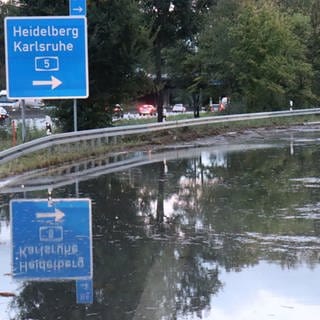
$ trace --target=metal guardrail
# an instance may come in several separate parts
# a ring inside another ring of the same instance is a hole
[[[56,146],[61,145],[76,143],[80,142],[105,138],[109,139],[113,137],[137,134],[141,134],[153,131],[165,130],[191,126],[197,126],[218,123],[240,121],[271,118],[307,115],[320,114],[320,108],[315,108],[311,109],[304,109],[289,111],[267,112],[217,116],[204,117],[200,118],[174,121],[169,121],[161,123],[157,123],[138,125],[121,126],[117,127],[81,131],[67,133],[55,134],[30,141],[8,149],[0,152],[0,165],[6,162],[37,151]]]

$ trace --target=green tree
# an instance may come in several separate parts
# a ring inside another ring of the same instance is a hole
[[[306,57],[306,48],[304,44],[294,32],[294,25],[289,16],[279,11],[277,7],[270,2],[256,3],[252,1],[247,1],[240,5],[234,0],[220,1],[220,11],[224,10],[225,15],[221,22],[216,12],[212,15],[212,19],[205,29],[205,34],[202,39],[201,48],[205,61],[212,73],[211,77],[223,80],[232,94],[242,100],[248,111],[254,111],[287,108],[289,99],[293,97],[297,103],[311,103],[314,99],[311,89],[312,75],[312,68]],[[219,33],[223,27],[225,28],[223,34]],[[226,6],[236,10],[226,10]]]
[[[279,5],[279,7],[287,12],[289,11],[297,13],[309,14],[312,3],[313,0],[274,0],[275,3]]]
[[[172,94],[174,97],[174,102],[182,102],[193,107],[195,117],[199,117],[200,106],[202,106],[202,97],[204,90],[207,86],[203,76],[204,71],[203,69],[202,62],[197,53],[197,47],[194,45],[186,45],[185,41],[180,41],[175,48],[171,48],[167,53],[168,65],[168,72],[170,80],[170,85],[172,88]]]
[[[154,87],[154,91],[158,112],[158,120],[160,123],[163,119],[163,95],[164,89],[167,84],[163,75],[167,73],[167,60],[166,51],[171,48],[175,47],[180,40],[186,44],[194,43],[194,37],[197,33],[201,24],[201,14],[217,1],[209,0],[194,1],[190,0],[146,0],[141,2],[142,9],[145,14],[146,19],[149,23],[151,27],[151,38],[153,41],[153,55],[154,63],[152,72],[155,74]]]
[[[89,59],[90,91],[90,98],[81,102],[79,107],[80,113],[80,129],[84,129],[102,127],[110,125],[110,114],[106,114],[105,107],[119,103],[126,103],[133,100],[143,92],[147,92],[151,90],[150,80],[144,72],[144,65],[148,63],[150,51],[149,36],[135,1],[118,0],[105,2],[91,1],[88,7],[88,33]],[[70,128],[70,108],[64,118],[69,123],[68,127]]]
[[[24,16],[46,16],[53,15],[51,16],[65,15],[69,15],[69,2],[66,0],[58,0],[54,1],[44,0],[20,0],[18,5],[19,11],[19,15]]]
[[[138,2],[134,0],[113,0],[107,1],[87,0],[89,72],[89,89],[90,95],[88,99],[78,101],[78,128],[81,130],[109,126],[111,121],[110,115],[105,112],[105,107],[117,103],[125,103],[150,90],[150,80],[142,70],[149,60],[150,52],[149,34],[138,6]],[[19,14],[28,16],[37,15],[68,15],[68,1],[28,0],[22,0]],[[73,129],[72,101],[61,101],[57,103],[61,106],[56,114],[65,132]]]
[[[97,1],[93,2],[89,8],[88,20],[92,22],[89,22],[90,71],[93,84],[92,89],[95,96],[102,98],[110,103],[115,103],[134,98],[141,93],[140,85],[142,89],[148,90],[148,80],[145,73],[141,71],[149,59],[150,51],[150,43],[148,39],[149,35],[135,1],[118,0],[116,1],[99,2]]]
[[[0,1],[0,90],[5,88],[6,87],[5,82],[5,60],[4,33],[5,35],[4,28],[4,18],[8,16],[14,16],[17,14],[17,10],[18,10],[16,5],[17,1],[12,0],[6,2]]]
[[[309,52],[310,60],[314,68],[315,74],[313,85],[313,89],[316,95],[320,97],[320,58],[319,54],[320,50],[320,3],[318,0],[314,0],[312,5],[311,16],[310,14],[311,24],[311,29],[312,27],[311,35],[309,39]]]

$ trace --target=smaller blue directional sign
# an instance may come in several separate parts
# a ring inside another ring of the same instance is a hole
[[[91,279],[86,279],[84,280],[77,280],[76,283],[76,299],[78,304],[92,304],[93,302],[93,280]]]
[[[91,203],[90,199],[56,199],[49,201],[46,199],[39,199],[29,200],[24,199],[20,200],[12,200],[10,203],[12,246],[12,271],[13,277],[20,279],[87,279],[92,278],[92,245],[91,222]]]
[[[47,16],[45,17],[5,17],[5,24],[6,79],[8,98],[39,98],[48,99],[71,98],[88,98],[88,68],[87,45],[87,22],[85,16]]]
[[[69,14],[71,15],[86,16],[86,0],[69,0]]]

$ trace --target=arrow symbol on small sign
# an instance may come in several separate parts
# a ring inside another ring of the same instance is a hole
[[[71,10],[76,11],[78,11],[80,14],[83,10],[83,9],[80,5],[78,8],[74,8]]]
[[[55,212],[50,212],[36,213],[36,217],[40,219],[41,218],[55,218],[55,221],[58,222],[66,215],[60,210],[59,209],[55,209]]]
[[[36,80],[32,81],[33,86],[38,86],[51,85],[51,88],[52,90],[56,88],[62,84],[62,82],[58,79],[53,76],[51,76],[51,80]]]

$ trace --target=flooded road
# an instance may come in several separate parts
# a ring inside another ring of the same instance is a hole
[[[249,135],[240,141],[234,136],[209,148],[194,150],[189,156],[167,159],[134,167],[124,170],[88,178],[76,184],[68,183],[52,191],[53,198],[90,198],[92,202],[93,272],[93,304],[76,303],[77,287],[75,281],[15,281],[10,275],[10,235],[9,200],[13,198],[39,199],[47,197],[47,190],[40,190],[2,194],[0,241],[1,273],[0,291],[15,292],[14,298],[0,297],[0,319],[139,319],[162,320],[167,319],[190,320],[198,319],[229,320],[240,319],[315,320],[319,318],[320,304],[320,250],[320,169],[318,164],[320,152],[320,130],[304,128],[270,135],[265,134]]]

